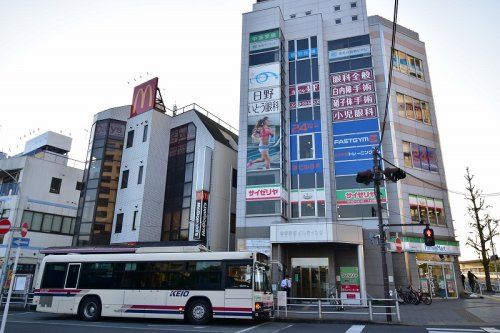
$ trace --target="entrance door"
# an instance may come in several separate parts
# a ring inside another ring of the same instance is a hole
[[[326,285],[328,273],[328,258],[292,258],[292,297],[303,298],[318,298],[327,297],[327,290]]]
[[[455,276],[453,268],[451,265],[443,265],[446,282],[446,286],[447,294],[449,298],[454,298],[458,296]]]
[[[439,264],[433,265],[429,264],[428,266],[430,274],[431,293],[432,297],[445,298],[447,297],[446,284],[445,278],[443,270],[443,266]]]

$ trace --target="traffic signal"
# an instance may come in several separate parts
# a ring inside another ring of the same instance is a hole
[[[374,173],[370,170],[365,170],[367,171],[359,172],[357,173],[356,180],[357,183],[362,183],[366,185],[369,185],[373,180]]]
[[[433,229],[426,227],[423,232],[425,245],[428,246],[435,246],[435,242],[434,233]]]
[[[406,172],[403,170],[399,168],[395,167],[389,167],[384,170],[384,174],[386,178],[394,182],[396,182],[399,180],[406,178]]]

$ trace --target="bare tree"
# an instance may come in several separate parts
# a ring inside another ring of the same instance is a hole
[[[465,197],[469,202],[467,208],[469,216],[472,219],[469,224],[472,229],[471,234],[467,241],[467,245],[473,248],[478,255],[484,269],[486,286],[487,291],[492,291],[490,273],[490,259],[488,256],[489,249],[486,244],[491,241],[495,235],[498,235],[497,229],[498,225],[498,221],[491,218],[487,212],[489,207],[482,196],[482,191],[473,184],[474,175],[472,175],[469,168],[467,166],[465,178],[467,194]]]

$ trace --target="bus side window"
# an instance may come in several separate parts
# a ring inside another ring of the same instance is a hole
[[[251,275],[247,274],[247,265],[228,264],[226,272],[226,289],[232,289],[236,288],[241,289],[247,289],[251,288]]]
[[[67,263],[46,263],[44,271],[43,280],[42,278],[41,288],[64,288],[64,286],[66,275]]]

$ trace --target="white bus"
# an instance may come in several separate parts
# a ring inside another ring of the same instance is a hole
[[[206,324],[213,318],[242,318],[249,319],[269,316],[272,309],[273,299],[268,274],[267,256],[261,253],[241,252],[198,252],[196,253],[129,253],[48,255],[43,259],[36,284],[34,301],[37,311],[42,312],[78,315],[80,319],[87,321],[97,321],[101,316],[112,317],[185,319],[194,324]]]

